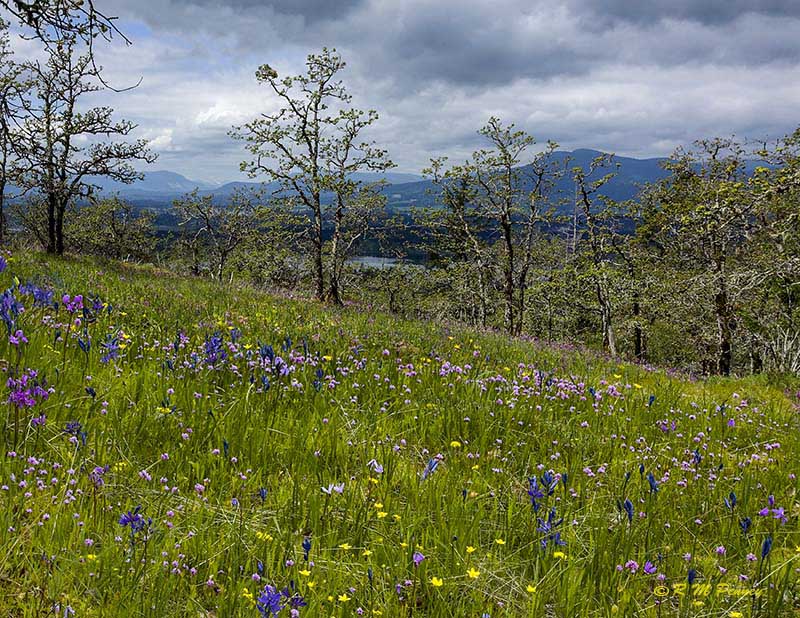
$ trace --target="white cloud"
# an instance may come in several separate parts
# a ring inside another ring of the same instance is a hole
[[[338,15],[317,1],[266,3],[245,0],[216,3],[208,0],[127,2],[106,0],[132,32],[134,47],[116,45],[102,51],[102,60],[111,83],[124,87],[144,78],[138,89],[118,94],[106,92],[96,98],[140,125],[140,136],[147,137],[161,157],[154,167],[210,179],[239,179],[238,163],[245,156],[241,145],[226,135],[231,127],[277,107],[266,88],[255,83],[254,72],[259,63],[269,62],[283,74],[302,71],[304,55],[325,45],[338,47],[350,64],[343,77],[358,106],[377,109],[382,116],[371,135],[389,150],[401,171],[418,172],[431,156],[446,154],[462,159],[479,144],[475,132],[492,113],[531,132],[542,142],[552,138],[567,148],[592,147],[635,156],[660,156],[696,138],[734,133],[751,138],[788,133],[795,128],[800,100],[796,77],[800,64],[800,7],[775,1],[761,12],[749,4],[715,13],[701,10],[692,2],[668,3],[606,0],[607,13],[597,12],[587,0],[569,0],[559,5],[543,0],[483,0],[467,3],[450,0],[368,0],[347,2],[348,10]]]

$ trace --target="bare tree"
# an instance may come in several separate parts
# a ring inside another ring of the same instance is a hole
[[[23,68],[13,60],[13,53],[9,46],[7,26],[5,22],[0,21],[0,246],[5,242],[7,222],[5,209],[6,203],[6,191],[14,176],[16,156],[15,151],[16,127],[20,120],[20,111],[24,94],[28,86],[23,78]]]
[[[277,72],[268,65],[261,65],[256,74],[257,81],[269,87],[283,106],[277,113],[263,115],[249,123],[232,131],[234,137],[244,140],[253,160],[242,163],[241,168],[253,178],[263,174],[281,185],[284,195],[308,213],[307,236],[311,249],[315,293],[318,299],[341,303],[339,285],[341,256],[344,250],[354,244],[343,239],[343,225],[355,217],[358,209],[367,202],[374,204],[374,192],[355,179],[355,173],[366,171],[381,172],[393,166],[386,154],[372,143],[359,142],[361,132],[375,122],[379,116],[373,111],[366,112],[346,107],[352,101],[341,81],[337,81],[338,74],[345,68],[345,63],[335,50],[323,49],[320,55],[308,55],[306,74],[279,78]],[[330,266],[325,266],[326,220],[332,214],[335,246],[331,252]],[[354,238],[364,236],[360,231]]]
[[[586,169],[579,167],[573,168],[573,178],[577,188],[577,206],[585,229],[583,243],[587,249],[580,253],[589,259],[584,275],[591,281],[601,319],[601,326],[604,345],[612,356],[617,356],[617,344],[612,290],[617,271],[614,260],[617,256],[616,236],[618,235],[616,204],[601,193],[601,188],[614,178],[616,170],[598,177],[596,174],[614,166],[613,155],[602,155],[595,158]]]
[[[193,248],[193,261],[196,266],[202,252],[207,251],[212,260],[212,277],[218,279],[222,277],[226,265],[232,253],[252,235],[258,231],[257,206],[253,195],[243,191],[235,193],[227,204],[221,205],[216,203],[213,195],[200,196],[197,190],[173,203],[179,217],[179,224],[184,230],[187,240],[186,245]]]
[[[449,216],[449,226],[468,244],[470,257],[478,263],[479,288],[481,292],[481,319],[485,321],[485,302],[489,273],[486,269],[489,247],[499,247],[505,329],[510,334],[520,334],[526,303],[525,293],[533,256],[533,244],[537,227],[543,220],[559,173],[551,157],[557,145],[548,142],[545,151],[534,156],[531,164],[524,163],[535,142],[533,137],[511,125],[504,126],[498,118],[492,117],[479,133],[490,142],[491,148],[475,151],[468,162],[444,171],[444,159],[434,160],[428,172],[434,178]]]
[[[97,189],[95,177],[101,176],[129,184],[143,176],[132,165],[133,161],[153,162],[157,157],[149,151],[145,139],[131,142],[109,141],[112,137],[129,135],[137,126],[126,120],[114,121],[111,107],[94,107],[81,111],[80,104],[84,96],[102,89],[98,82],[98,71],[89,54],[77,55],[75,38],[68,38],[58,47],[51,48],[48,60],[44,63],[37,61],[25,65],[32,83],[32,96],[25,101],[25,120],[20,127],[18,143],[21,181],[25,190],[41,192],[47,201],[48,235],[47,252],[60,254],[64,252],[64,217],[70,204],[89,197]]]

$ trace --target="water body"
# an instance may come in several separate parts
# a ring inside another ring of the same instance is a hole
[[[390,257],[372,256],[354,256],[347,261],[350,263],[359,266],[382,269],[385,268],[392,268],[398,264],[398,260]]]

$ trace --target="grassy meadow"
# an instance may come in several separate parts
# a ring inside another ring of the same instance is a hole
[[[4,256],[0,275],[4,420],[0,486],[0,615],[12,617],[343,617],[730,616],[792,616],[800,611],[800,392],[759,379],[698,381],[568,348],[552,348],[448,325],[402,321],[364,308],[337,309],[139,267],[20,254]]]

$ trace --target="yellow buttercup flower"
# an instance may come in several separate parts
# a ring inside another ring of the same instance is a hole
[[[303,576],[309,576],[311,575],[311,571],[306,569],[298,571],[300,572],[298,573]]]
[[[346,593],[338,596],[338,600],[341,602],[346,602],[350,600],[350,598]]]
[[[435,587],[441,587],[443,584],[443,580],[440,578],[434,576],[434,577],[431,578],[430,583]]]
[[[506,543],[504,539],[503,539],[497,538],[499,539],[495,539],[495,543],[498,545],[505,545]]]
[[[527,584],[526,590],[527,592],[532,594],[536,592],[536,590],[537,590],[535,586],[529,584],[528,586]]]
[[[346,551],[352,549],[352,548],[353,547],[346,543],[344,543],[339,545],[339,548]]]
[[[479,571],[473,567],[472,567],[467,571],[467,575],[472,579],[476,579],[480,576],[480,571]]]
[[[466,550],[467,554],[470,554],[476,551],[476,548],[472,546],[467,546]]]
[[[566,554],[565,553],[560,551],[557,551],[553,553],[553,557],[560,559],[566,560],[567,558]]]
[[[455,441],[451,441],[450,446],[453,448],[459,448],[461,447],[461,443],[459,441],[453,440]]]
[[[371,550],[367,549],[366,549],[362,552],[362,556],[368,557],[368,556],[372,555],[373,552]]]
[[[380,511],[376,514],[379,519],[384,518],[388,515],[388,513],[384,511]]]

